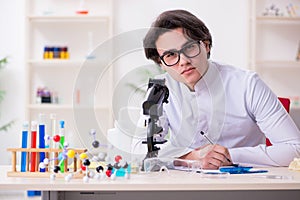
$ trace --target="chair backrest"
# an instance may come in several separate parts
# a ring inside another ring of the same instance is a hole
[[[287,111],[288,113],[290,110],[290,99],[288,98],[278,97],[278,98],[284,107]]]
[[[278,97],[279,100],[282,104],[288,113],[290,110],[290,99],[288,98]],[[271,146],[272,144],[268,138],[266,138],[266,146]]]

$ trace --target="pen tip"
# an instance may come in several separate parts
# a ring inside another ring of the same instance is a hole
[[[202,131],[199,132],[201,133],[199,134],[204,135],[204,132]]]

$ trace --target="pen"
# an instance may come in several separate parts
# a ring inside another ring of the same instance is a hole
[[[206,139],[210,144],[214,145],[214,144],[211,139],[206,136],[208,135],[204,135],[206,134],[202,131],[200,133],[205,139],[206,137]]]
[[[210,144],[214,145],[214,141],[213,143],[212,140],[206,135],[205,134],[203,131],[200,131],[200,133]],[[228,162],[232,163],[232,161],[228,158],[226,158]],[[231,164],[234,166],[238,166],[238,164]]]

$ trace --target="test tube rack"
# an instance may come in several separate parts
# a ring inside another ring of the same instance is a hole
[[[63,150],[62,149],[46,148],[40,149],[42,148],[10,148],[6,149],[12,153],[12,157],[11,164],[12,168],[11,171],[8,171],[7,174],[8,177],[26,177],[49,178],[50,174],[54,174],[51,172],[46,168],[46,172],[39,172],[40,154],[38,153],[44,152],[46,158],[50,159],[50,156],[54,156],[54,158],[58,158],[59,152],[60,154]],[[78,168],[82,165],[82,161],[76,158],[82,153],[87,152],[87,149],[79,149],[71,148],[69,149],[75,151],[75,156],[74,156],[72,165],[69,167],[72,168],[68,170],[68,158],[64,160],[64,173],[58,173],[57,172],[56,177],[63,177],[68,173],[73,172],[71,173],[77,172]],[[17,155],[22,153],[20,152],[26,152],[26,170],[27,171],[23,172],[17,170]],[[35,166],[36,171],[32,172],[29,170],[30,162],[30,157],[32,152],[36,152],[36,164],[35,162],[36,168]],[[81,178],[85,175],[81,172],[75,174],[74,178]],[[50,163],[49,165],[58,165],[59,160],[55,159],[57,160],[53,160],[54,164]]]

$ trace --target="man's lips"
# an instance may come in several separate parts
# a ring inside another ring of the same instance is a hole
[[[181,74],[187,73],[190,72],[190,71],[195,69],[193,66],[192,68],[188,68],[182,71]]]

